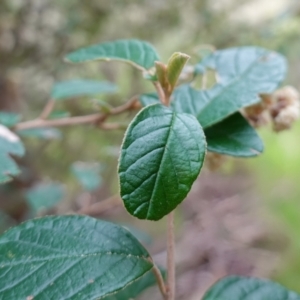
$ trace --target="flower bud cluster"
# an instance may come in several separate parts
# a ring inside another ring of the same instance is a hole
[[[272,123],[273,130],[277,132],[291,128],[294,122],[299,118],[300,114],[300,108],[299,93],[294,87],[290,86],[286,86],[276,91],[271,95],[261,95],[261,102],[252,106],[245,108],[243,112],[245,117],[247,118],[251,125],[255,127],[260,127]]]

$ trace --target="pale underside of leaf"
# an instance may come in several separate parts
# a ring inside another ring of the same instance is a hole
[[[69,54],[66,58],[68,61],[76,63],[89,61],[96,60],[104,60],[108,61],[113,60],[126,62],[134,66],[143,71],[147,70],[154,66],[155,61],[159,61],[159,56],[153,46],[147,42],[136,40],[118,40],[116,41],[103,43],[80,49]]]
[[[119,171],[121,191],[121,195],[127,209],[132,215],[142,219],[158,220],[174,209],[186,196],[199,173],[201,168],[206,150],[206,144],[203,132],[198,122],[193,116],[186,114],[178,114],[168,108],[159,104],[155,104],[147,107],[139,113],[128,128],[123,144],[120,158]]]
[[[283,80],[287,71],[287,63],[285,57],[278,53],[263,48],[250,46],[243,47],[231,48],[217,51],[208,56],[200,63],[203,68],[208,68],[216,70],[218,74],[218,80],[224,84],[241,76],[243,76],[254,68],[258,74],[262,75],[260,69],[265,69],[265,77],[262,77],[262,83],[269,77],[273,75],[276,79],[278,85]],[[261,89],[260,84],[256,88]]]
[[[0,184],[11,180],[13,176],[17,176],[20,172],[19,168],[10,155],[23,156],[25,152],[25,150],[18,136],[2,125],[0,125]]]

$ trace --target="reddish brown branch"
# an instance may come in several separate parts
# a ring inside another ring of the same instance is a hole
[[[132,109],[136,109],[136,104],[138,100],[136,96],[124,104],[118,107],[112,109],[106,113],[100,113],[92,114],[84,116],[79,116],[63,118],[59,119],[47,120],[41,118],[29,121],[19,123],[15,126],[15,130],[22,130],[34,128],[53,127],[57,127],[77,125],[84,124],[96,124],[103,129],[108,129],[106,130],[124,128],[124,125],[120,124],[113,124],[115,123],[108,124],[102,123],[106,118],[111,115],[116,115]],[[46,116],[50,110],[51,106],[49,103],[49,107],[47,104],[41,116]]]

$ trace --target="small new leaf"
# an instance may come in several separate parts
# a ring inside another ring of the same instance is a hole
[[[179,204],[184,200],[191,188],[201,169],[206,151],[206,143],[203,131],[199,123],[194,116],[187,114],[174,112],[173,110],[160,104],[155,104],[146,107],[137,115],[130,125],[126,133],[122,147],[119,165],[119,171],[121,194],[125,206],[129,213],[141,219],[157,220],[160,219],[172,211]]]
[[[161,62],[157,61],[155,63],[156,70],[156,74],[158,82],[160,83],[163,90],[167,98],[171,95],[171,87],[167,77],[167,66]]]
[[[167,65],[167,75],[168,81],[171,87],[171,94],[176,85],[179,77],[185,65],[189,59],[191,57],[186,54],[179,52],[175,52],[170,58]]]

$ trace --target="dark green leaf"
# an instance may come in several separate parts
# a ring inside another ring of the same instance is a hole
[[[126,229],[110,223],[83,216],[70,215],[41,218],[33,220],[11,229],[0,237],[0,266],[1,274],[0,299],[6,299],[23,300],[31,298],[35,300],[50,299],[73,299],[101,299],[110,294],[118,291],[141,277],[153,267],[149,254]]]
[[[130,125],[125,136],[121,152],[119,168],[121,195],[127,209],[132,215],[142,219],[158,220],[173,210],[176,206],[182,202],[190,190],[201,169],[206,151],[206,141],[201,127],[198,122],[192,115],[173,112],[172,110],[159,104],[155,104],[146,107],[137,115]]]
[[[21,116],[18,114],[10,112],[2,111],[0,111],[0,124],[1,124],[7,127],[12,127],[18,123],[21,119]]]
[[[54,206],[64,198],[65,194],[65,190],[63,185],[59,183],[49,182],[47,183],[39,183],[34,186],[28,190],[26,192],[25,196],[27,200],[35,213],[41,210],[50,208]]]
[[[19,135],[28,138],[35,138],[47,140],[60,139],[61,139],[62,135],[61,131],[56,128],[48,127],[44,127],[46,128],[35,128],[20,130],[18,132]]]
[[[148,94],[143,94],[139,96],[139,100],[142,105],[143,106],[147,106],[153,104],[159,103],[160,102],[158,97],[157,94],[158,93],[146,93]]]
[[[85,189],[88,191],[92,191],[96,189],[101,186],[102,180],[102,179],[100,175],[101,168],[100,164],[96,163],[76,162],[71,165],[71,170],[83,187]]]
[[[234,156],[245,157],[255,156],[259,154],[263,151],[263,144],[260,138],[256,132],[249,124],[245,119],[240,113],[235,113],[222,121],[204,130],[207,141],[208,147],[208,151]]]
[[[268,280],[246,277],[231,276],[223,279],[219,281],[208,290],[203,299],[204,300],[269,300],[300,300],[300,295],[288,290],[284,287],[274,282]]]
[[[135,282],[131,284],[119,292],[110,296],[103,298],[103,300],[123,300],[134,299],[145,290],[150,287],[156,284],[156,279],[153,273],[154,272],[148,272]]]
[[[6,182],[11,180],[11,176],[15,176],[19,174],[20,170],[14,161],[10,156],[10,154],[18,156],[24,156],[25,150],[18,136],[2,125],[0,125],[0,183]]]
[[[149,69],[154,66],[154,62],[159,60],[159,56],[153,46],[147,42],[142,41],[133,39],[134,40],[118,40],[110,42],[103,43],[80,49],[69,54],[66,58],[68,61],[76,63],[89,61],[96,60],[104,60],[108,61],[112,60],[123,61],[129,63],[142,70]]]
[[[51,97],[56,100],[62,100],[70,98],[78,97],[83,96],[93,96],[101,94],[106,94],[115,93],[117,89],[113,83],[105,81],[81,80],[73,80],[60,82],[55,84],[52,89]]]

